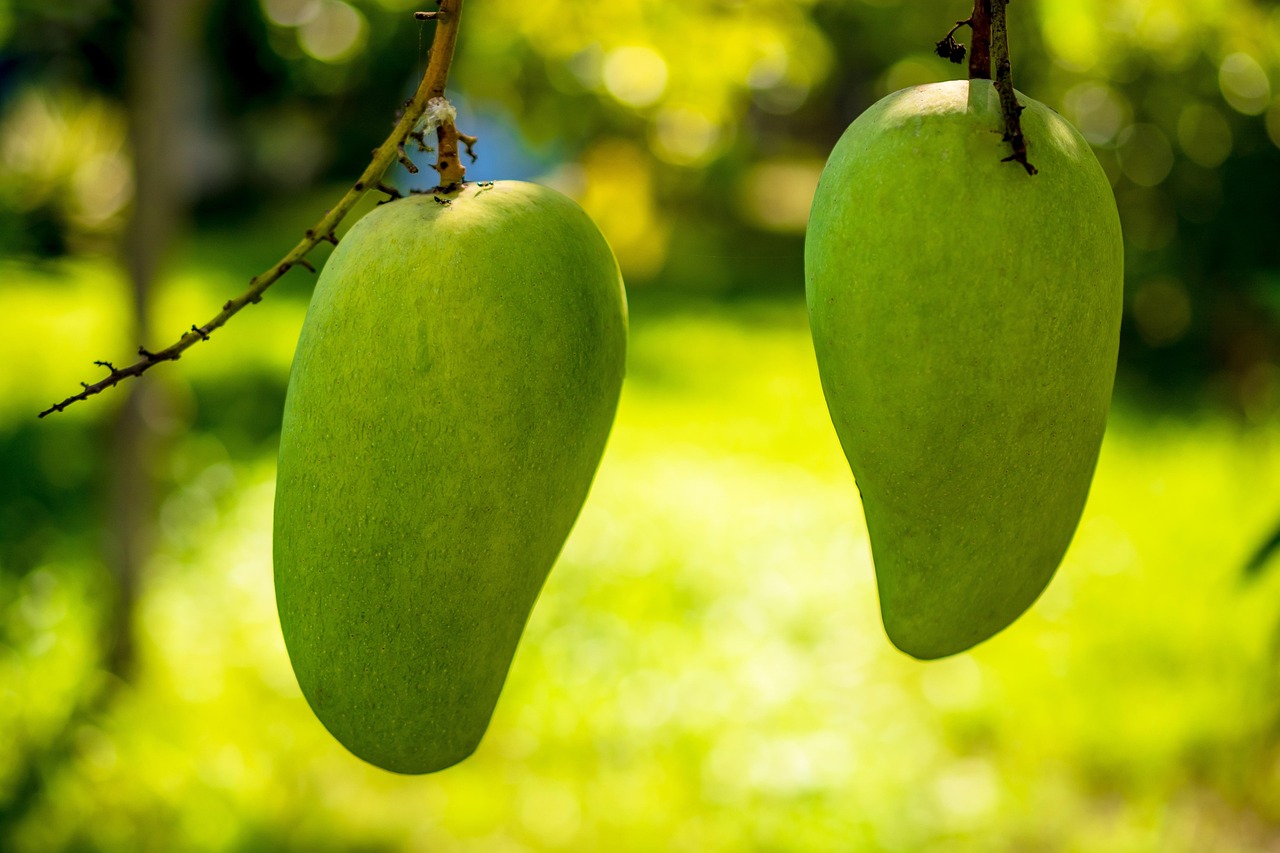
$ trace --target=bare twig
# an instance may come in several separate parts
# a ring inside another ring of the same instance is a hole
[[[1009,0],[991,0],[991,23],[992,45],[996,66],[995,86],[999,94],[1005,123],[1004,140],[1010,143],[1012,152],[1003,162],[1015,162],[1023,166],[1029,175],[1037,175],[1037,170],[1028,160],[1026,141],[1022,131],[1020,117],[1025,108],[1018,103],[1012,79],[1006,16],[1006,8]]]
[[[219,313],[203,325],[194,326],[173,344],[154,352],[139,347],[140,360],[120,369],[105,361],[94,362],[110,371],[106,377],[92,384],[82,383],[82,391],[59,402],[39,414],[42,418],[114,386],[127,379],[139,376],[160,362],[178,360],[187,349],[204,340],[249,304],[260,302],[264,292],[294,266],[314,269],[305,257],[320,241],[339,242],[333,231],[369,188],[382,188],[381,177],[390,165],[401,157],[405,140],[409,138],[433,98],[443,98],[455,46],[463,0],[440,0],[438,11],[415,13],[417,20],[437,20],[428,67],[414,96],[407,102],[391,135],[374,151],[372,160],[360,177],[335,206],[275,265],[252,279],[246,292],[226,302]],[[458,133],[451,120],[438,127],[440,158],[436,168],[441,176],[441,190],[447,192],[456,188],[466,174],[457,157]]]

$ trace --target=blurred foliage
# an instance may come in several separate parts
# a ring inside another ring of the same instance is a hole
[[[577,196],[611,239],[630,283],[712,293],[770,290],[795,293],[802,285],[800,244],[812,191],[826,154],[846,125],[870,103],[896,88],[960,75],[931,48],[966,3],[924,4],[898,0],[699,0],[687,3],[472,0],[453,77],[464,124],[484,130],[476,178],[538,177]],[[1028,0],[1015,6],[1010,20],[1019,88],[1066,114],[1092,143],[1115,186],[1129,249],[1123,378],[1130,392],[1171,403],[1209,397],[1259,422],[1280,406],[1280,243],[1273,239],[1280,188],[1280,6],[1261,0]],[[193,41],[182,125],[185,193],[198,209],[197,224],[241,216],[264,201],[358,173],[423,67],[432,25],[412,21],[413,0],[202,0],[204,16]],[[76,250],[118,226],[131,189],[118,105],[127,87],[127,47],[137,34],[124,0],[86,0],[71,6],[24,0],[0,0],[0,247],[38,255]]]
[[[90,407],[37,424],[23,393],[0,396],[6,485],[0,608],[0,849],[8,851],[654,851],[828,850],[1262,852],[1280,845],[1280,710],[1275,651],[1279,575],[1243,588],[1238,572],[1280,501],[1280,432],[1239,425],[1217,414],[1172,421],[1120,406],[1108,436],[1089,508],[1065,565],[1042,600],[1012,628],[969,654],[925,666],[895,652],[883,637],[857,496],[823,406],[802,303],[755,299],[711,302],[642,291],[633,296],[632,359],[616,428],[589,503],[534,613],[490,732],[475,757],[435,777],[403,778],[363,765],[338,746],[311,715],[294,682],[276,623],[269,565],[274,442],[288,343],[259,352],[224,336],[187,369],[162,374],[176,403],[156,473],[166,488],[137,624],[142,666],[128,684],[101,671],[94,644],[109,583],[94,553],[100,432]],[[184,271],[172,317],[222,284]],[[301,319],[302,304],[283,300],[272,320],[287,343]],[[103,346],[112,321],[106,309],[83,333]],[[47,316],[77,310],[48,287]],[[68,354],[49,370],[74,376],[76,357]],[[7,281],[42,274],[9,267]]]
[[[111,422],[125,395],[106,395],[42,423],[31,416],[83,378],[92,360],[131,352],[129,283],[113,259],[136,184],[126,112],[131,47],[144,37],[124,0],[0,0],[0,360],[0,460],[0,851],[781,850],[1273,851],[1280,848],[1277,572],[1240,573],[1270,534],[1280,496],[1280,328],[1280,5],[1260,0],[1021,0],[1010,13],[1018,87],[1065,114],[1089,138],[1115,187],[1128,245],[1121,393],[1086,516],[1062,573],[1028,616],[977,651],[925,667],[894,652],[883,638],[855,491],[824,410],[801,303],[803,226],[823,159],[848,122],[878,98],[901,87],[960,75],[931,48],[967,5],[900,0],[691,0],[686,3],[470,0],[453,81],[463,126],[482,133],[474,178],[538,178],[576,195],[612,240],[631,288],[633,340],[623,407],[592,497],[535,612],[489,736],[472,760],[426,780],[389,776],[348,757],[312,718],[293,681],[275,620],[269,568],[272,464],[285,378],[312,279],[294,272],[208,344],[146,380],[164,392],[143,418],[160,440],[150,473],[161,486],[154,545],[133,626],[142,660],[129,682],[109,673],[102,658],[117,590],[104,561]],[[206,318],[293,243],[365,164],[424,65],[432,26],[411,21],[411,0],[201,0],[177,116],[189,227],[153,300],[151,326],[166,337]]]

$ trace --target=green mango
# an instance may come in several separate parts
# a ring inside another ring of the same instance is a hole
[[[618,266],[605,239],[577,204],[549,188],[521,182],[466,186],[447,204],[424,194],[384,204],[355,224],[329,259],[315,289],[299,340],[287,391],[280,442],[274,525],[275,589],[283,636],[302,692],[322,724],[354,755],[393,772],[426,773],[449,767],[473,753],[488,725],[531,608],[583,505],[613,421],[624,372],[627,308]]]
[[[925,660],[961,652],[1005,628],[1034,602],[1061,563],[1084,507],[1104,432],[1115,372],[1122,304],[1123,250],[1119,219],[1109,182],[1086,142],[1063,117],[1021,93],[1022,122],[1036,176],[1009,162],[997,92],[989,81],[955,81],[900,90],[876,103],[850,125],[828,159],[813,202],[805,248],[806,291],[816,356],[829,411],[862,496],[886,632],[898,649]]]

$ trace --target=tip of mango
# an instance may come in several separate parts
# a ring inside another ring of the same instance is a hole
[[[967,631],[962,633],[946,631],[942,626],[934,626],[937,630],[922,630],[920,626],[905,628],[886,619],[884,624],[887,637],[895,648],[907,655],[921,661],[931,661],[949,657],[969,650],[998,633],[1000,629],[978,633]]]

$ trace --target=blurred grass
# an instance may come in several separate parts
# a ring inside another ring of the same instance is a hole
[[[1059,576],[1028,616],[973,652],[927,666],[900,655],[884,639],[856,492],[824,408],[801,301],[668,302],[633,293],[629,375],[614,432],[590,499],[533,615],[489,734],[476,755],[458,767],[428,778],[395,777],[354,760],[314,720],[295,686],[276,623],[269,562],[274,440],[265,406],[281,394],[306,289],[301,282],[248,311],[178,365],[158,369],[177,420],[164,478],[173,485],[158,512],[159,541],[137,617],[143,667],[103,716],[74,720],[69,756],[41,770],[44,792],[19,824],[2,827],[15,850],[706,851],[1267,851],[1280,849],[1280,761],[1274,649],[1279,581],[1243,585],[1240,568],[1280,515],[1280,430],[1242,427],[1216,416],[1164,421],[1118,403],[1085,519]],[[93,650],[102,579],[91,545],[63,522],[54,533],[72,542],[26,574],[0,573],[0,793],[16,782],[24,755],[41,751],[100,681]],[[6,266],[0,285],[12,325],[0,341],[0,359],[31,367],[0,377],[0,429],[11,437],[41,430],[90,430],[119,402],[107,396],[36,427],[31,417],[118,341],[124,286],[104,262],[35,269]],[[238,288],[238,273],[210,272],[202,248],[157,304],[158,328],[181,329]],[[102,452],[92,441],[58,441],[87,459]],[[240,435],[232,403],[257,398]],[[46,449],[34,468],[72,464]]]

